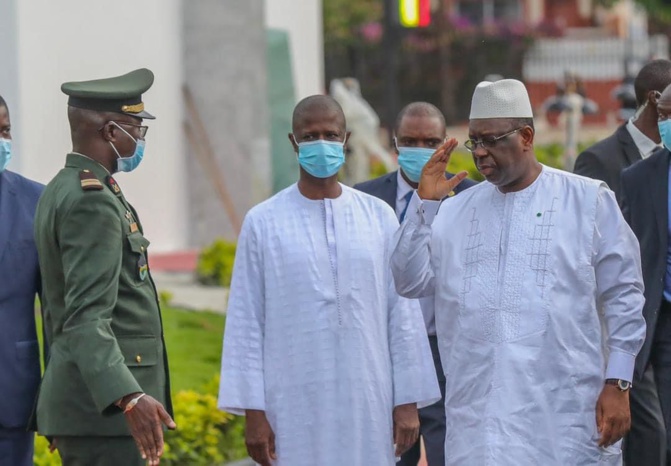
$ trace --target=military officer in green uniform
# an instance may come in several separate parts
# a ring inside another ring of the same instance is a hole
[[[126,199],[113,174],[120,171],[131,172],[143,158],[147,128],[141,121],[155,118],[145,111],[141,95],[151,87],[154,78],[151,70],[141,69],[119,77],[83,82],[70,82],[62,85],[62,91],[69,96],[68,112],[73,148],[66,158],[65,166],[47,186],[38,204],[35,221],[35,235],[43,284],[44,325],[51,352],[38,397],[36,416],[38,432],[53,439],[65,466],[131,466],[158,463],[163,451],[163,425],[173,429],[168,366],[157,292],[149,270],[147,250],[149,245],[136,211]]]

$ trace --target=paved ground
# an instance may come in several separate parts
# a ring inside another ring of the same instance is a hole
[[[172,294],[171,305],[173,306],[190,310],[201,311],[210,311],[225,314],[228,296],[228,289],[217,287],[204,286],[196,283],[193,272],[169,272],[153,270],[152,274],[159,292],[168,292]]]

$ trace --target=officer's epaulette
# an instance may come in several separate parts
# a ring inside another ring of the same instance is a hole
[[[104,188],[102,184],[94,174],[88,170],[80,170],[79,174],[81,185],[82,190],[86,191],[93,190],[101,190]]]

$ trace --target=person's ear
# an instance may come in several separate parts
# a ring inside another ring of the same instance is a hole
[[[118,128],[111,122],[107,122],[101,127],[100,132],[103,138],[104,139],[109,142],[116,142],[116,131]]]
[[[348,142],[349,142],[351,134],[351,131],[347,131],[345,137],[344,143],[343,143],[346,148]]]
[[[529,126],[526,126],[520,130],[520,134],[522,139],[523,146],[526,148],[529,148],[533,147],[534,138],[535,134],[534,130]]]
[[[297,142],[293,133],[288,133],[288,137],[294,149],[295,153],[298,153],[298,147]]]

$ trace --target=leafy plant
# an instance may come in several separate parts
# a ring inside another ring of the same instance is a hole
[[[219,380],[217,376],[205,386],[202,394],[192,390],[180,391],[173,400],[177,430],[167,432],[165,437],[166,447],[162,462],[169,466],[187,465],[194,466],[207,466],[220,464],[226,461],[237,460],[246,457],[246,449],[244,439],[244,418],[232,415],[218,410],[216,395],[218,391]]]
[[[236,243],[227,241],[222,239],[218,239],[211,245],[202,250],[198,259],[197,272],[197,277],[200,282],[206,285],[216,285],[226,287],[230,286],[236,249]]]
[[[175,295],[171,292],[166,290],[161,290],[159,293],[159,301],[161,308],[171,307],[170,306],[172,301]]]
[[[49,451],[49,443],[45,437],[36,434],[35,440],[34,461],[34,466],[61,466],[62,464],[59,454],[57,452],[51,453]]]

